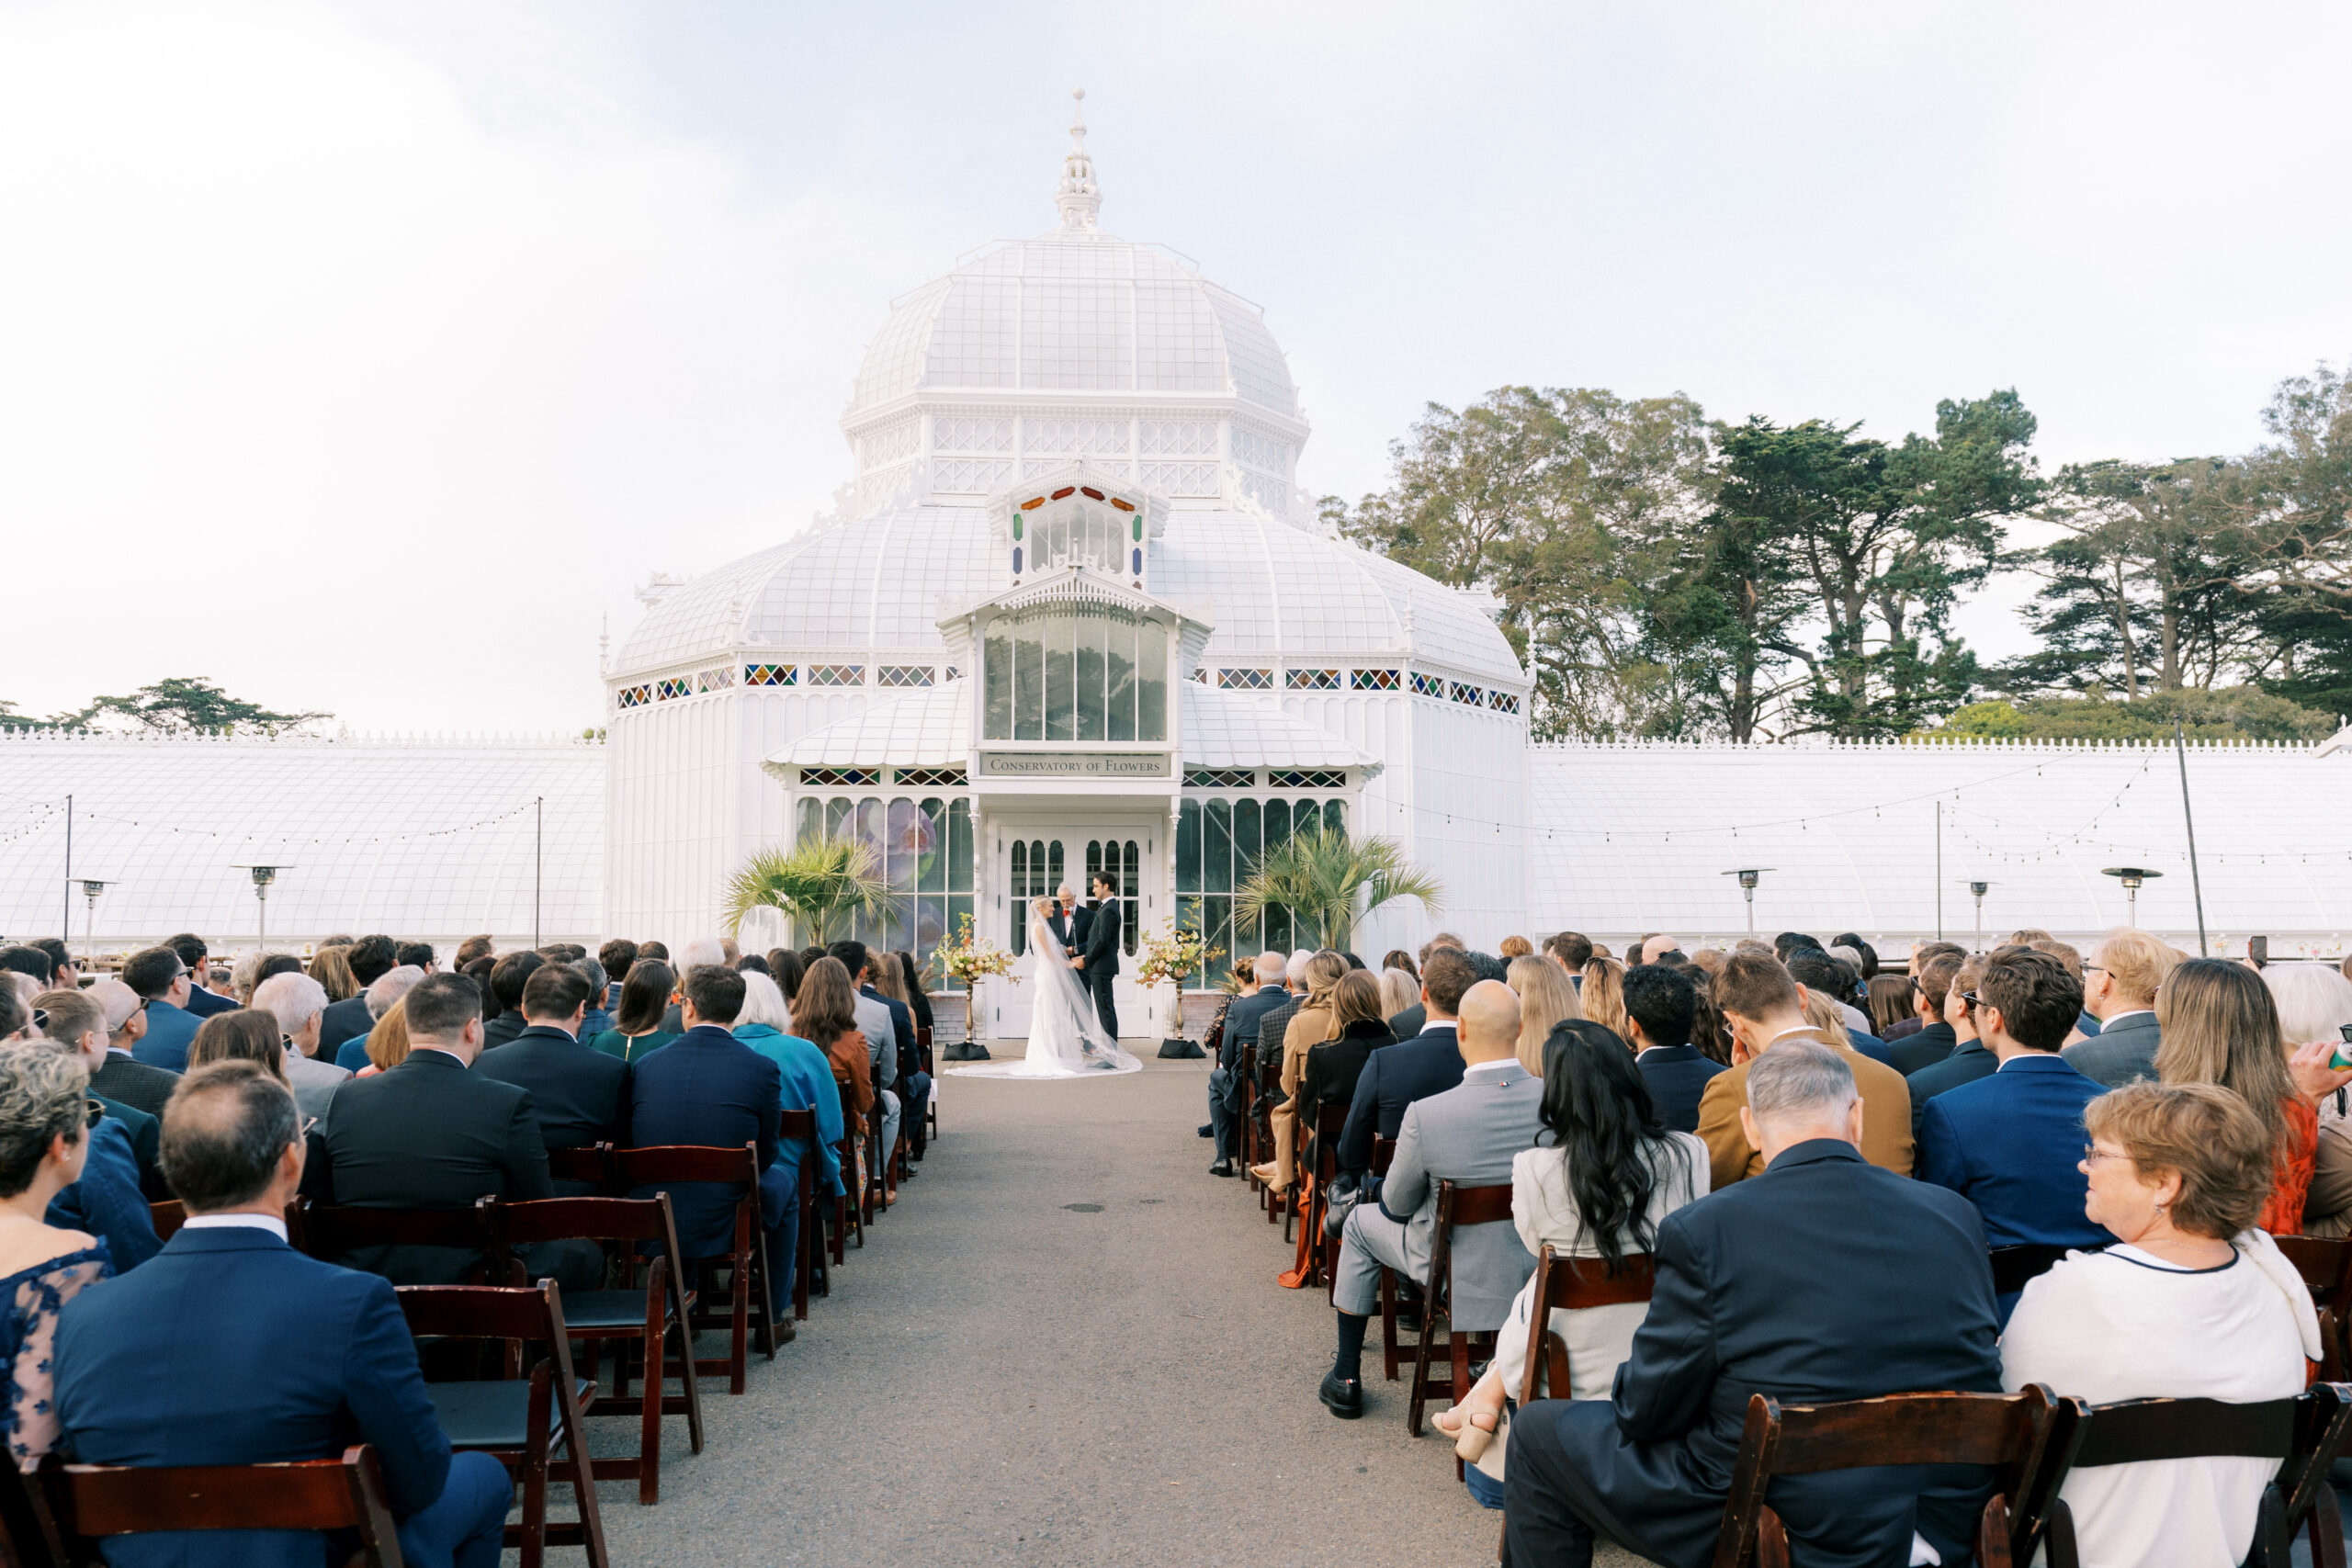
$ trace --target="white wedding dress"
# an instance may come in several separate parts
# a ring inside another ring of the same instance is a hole
[[[1066,948],[1043,920],[1033,914],[1028,931],[1029,948],[1036,962],[1028,982],[1037,987],[1032,1000],[1030,1040],[1023,1058],[947,1069],[954,1075],[997,1077],[1049,1078],[1103,1077],[1142,1070],[1142,1061],[1122,1050],[1102,1026],[1091,997],[1069,964]]]

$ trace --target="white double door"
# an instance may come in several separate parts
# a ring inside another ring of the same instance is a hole
[[[1156,929],[1165,918],[1162,868],[1166,858],[1165,824],[1135,818],[1074,825],[1031,818],[1007,818],[989,829],[991,879],[1001,897],[990,900],[998,927],[992,938],[1014,954],[1022,985],[992,984],[988,1031],[998,1040],[1026,1040],[1040,955],[1029,949],[1028,908],[1035,897],[1052,897],[1066,884],[1083,905],[1091,900],[1091,880],[1099,871],[1114,878],[1121,914],[1120,972],[1114,987],[1121,1033],[1131,1038],[1159,1038],[1159,1012],[1168,1005],[1168,987],[1148,992],[1135,981],[1142,931]]]

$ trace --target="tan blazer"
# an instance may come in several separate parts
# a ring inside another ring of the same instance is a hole
[[[1285,1096],[1285,1104],[1295,1108],[1307,1055],[1313,1046],[1326,1043],[1330,1034],[1332,1013],[1327,1009],[1306,1008],[1295,1014],[1286,1026],[1283,1044],[1284,1055],[1280,1082]]]
[[[1909,1090],[1902,1074],[1847,1046],[1835,1043],[1816,1031],[1805,1030],[1781,1038],[1807,1038],[1838,1051],[1852,1070],[1863,1105],[1863,1128],[1860,1152],[1869,1162],[1907,1178],[1914,1167],[1914,1151]],[[1764,1170],[1763,1155],[1747,1140],[1737,1113],[1747,1102],[1745,1083],[1753,1058],[1711,1078],[1701,1099],[1697,1133],[1709,1149],[1713,1191]]]

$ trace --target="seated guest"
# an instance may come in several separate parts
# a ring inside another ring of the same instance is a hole
[[[284,1050],[283,1072],[304,1114],[323,1133],[329,1124],[334,1096],[352,1074],[346,1069],[311,1059],[311,1053],[317,1045],[323,1013],[328,1005],[323,988],[318,980],[305,975],[281,975],[264,981],[255,990],[253,1010],[267,1013],[277,1020]]]
[[[924,1113],[933,1079],[922,1070],[912,1010],[902,995],[894,954],[884,949],[869,947],[860,987],[861,998],[882,1002],[888,1010],[897,1059],[895,1092],[900,1100],[910,1160],[920,1161],[924,1148]],[[886,1139],[885,1149],[895,1145]]]
[[[623,982],[614,1026],[593,1039],[594,1049],[631,1064],[673,1042],[678,1036],[662,1023],[676,980],[670,967],[660,959],[640,958],[632,965]]]
[[[681,1018],[688,1026],[678,1041],[631,1068],[631,1127],[640,1145],[756,1146],[761,1220],[766,1233],[771,1304],[786,1315],[778,1331],[789,1338],[790,1261],[797,1228],[797,1172],[778,1165],[781,1076],[777,1064],[729,1033],[744,1003],[746,977],[729,966],[710,964],[687,971]],[[698,1182],[669,1185],[679,1246],[688,1259],[718,1258],[731,1249],[740,1189],[729,1183]],[[650,1198],[657,1189],[640,1186],[630,1196]]]
[[[1891,1065],[1905,1076],[1945,1059],[1958,1044],[1957,1032],[1944,1017],[1949,990],[1966,954],[1938,952],[1922,963],[1915,960],[1913,974],[1913,994],[1917,1027],[1902,1037],[1889,1036]]]
[[[158,1196],[169,1196],[162,1188],[159,1171],[160,1117],[110,1098],[95,1088],[99,1070],[106,1066],[109,1055],[105,1010],[89,991],[67,989],[41,993],[34,998],[34,1011],[45,1020],[40,1032],[51,1042],[80,1060],[92,1083],[89,1100],[105,1112],[107,1119],[119,1122],[133,1157],[138,1190]],[[178,1076],[153,1069],[176,1085]]]
[[[520,1002],[527,1027],[509,1043],[481,1053],[471,1073],[526,1090],[546,1150],[584,1148],[606,1142],[629,1147],[629,1065],[580,1043],[587,1004],[602,990],[571,964],[549,963],[530,973]],[[596,1196],[597,1183],[560,1181],[554,1185],[558,1196]]]
[[[1962,1198],[1866,1164],[1858,1149],[1868,1118],[1852,1064],[1893,1071],[1812,1040],[1783,1039],[1752,1059],[1741,1116],[1747,1140],[1764,1152],[1764,1173],[1669,1213],[1657,1225],[1655,1292],[1609,1400],[1545,1400],[1521,1406],[1510,1424],[1504,1563],[1519,1568],[1589,1565],[1598,1533],[1657,1563],[1705,1563],[1713,1549],[1752,1393],[1803,1405],[1920,1391],[1994,1392],[2000,1382],[1992,1285],[1979,1219]],[[1794,1561],[1885,1565],[1933,1560],[1914,1552],[1914,1529],[1944,1563],[1965,1562],[1990,1479],[1980,1467],[1877,1469],[1776,1477],[1770,1498],[1791,1535]],[[1725,966],[1744,994],[1756,981],[1742,966],[1781,968],[1768,956],[1736,953]]]
[[[47,1224],[61,1229],[92,1232],[103,1242],[117,1272],[129,1271],[153,1256],[160,1244],[153,1232],[148,1192],[156,1184],[142,1181],[141,1145],[153,1158],[158,1124],[141,1111],[85,1093],[85,1115],[94,1108],[104,1112],[89,1123],[77,1160],[80,1172],[48,1202]],[[76,1059],[85,1085],[90,1063],[96,1055],[96,1029],[103,1018],[79,992],[36,994],[46,1032],[33,1024],[33,1009],[21,1002],[16,987],[0,984],[0,1042],[22,1042],[26,1048],[55,1052]]]
[[[1725,1069],[1690,1043],[1700,1000],[1697,985],[1683,971],[1661,964],[1648,964],[1626,976],[1623,1001],[1628,1021],[1627,1043],[1634,1048],[1634,1061],[1661,1124],[1673,1133],[1696,1133],[1701,1098],[1709,1081]]]
[[[201,1020],[184,1008],[191,991],[189,969],[170,947],[150,948],[133,954],[125,964],[120,977],[141,999],[147,1016],[145,1031],[134,1051],[138,1060],[175,1073],[185,1066],[187,1048]]]
[[[341,1061],[341,1050],[346,1042],[366,1036],[381,1012],[368,993],[379,980],[399,967],[398,944],[389,935],[366,935],[345,952],[343,957],[356,990],[346,998],[334,999],[322,1021],[317,1049],[310,1053],[322,1061],[353,1068]]]
[[[176,1074],[136,1061],[133,1047],[145,1015],[136,993],[118,979],[101,978],[82,993],[101,1008],[107,1044],[103,1064],[91,1072],[92,1092],[159,1118],[164,1104],[179,1080]]]
[[[480,959],[495,955],[495,940],[492,935],[484,933],[469,937],[461,942],[453,956],[451,966],[453,972],[464,973],[471,964]]]
[[[2070,944],[2045,936],[2019,943],[2058,958],[2079,987],[2086,977],[2084,962],[2080,952]],[[2075,1026],[2068,1038],[2070,1043],[2094,1037],[2099,1032],[2100,1027],[2098,1019],[2086,1010],[2078,1011]]]
[[[1669,1131],[1658,1122],[1644,1079],[1620,1037],[1589,1021],[1560,1022],[1547,1041],[1540,1120],[1549,1140],[1518,1153],[1512,1163],[1513,1224],[1532,1257],[1549,1245],[1561,1256],[1600,1259],[1608,1277],[1621,1272],[1626,1255],[1651,1252],[1663,1218],[1706,1193],[1708,1157],[1705,1145],[1690,1133]],[[1452,1411],[1436,1419],[1442,1430],[1463,1437],[1456,1452],[1480,1465],[1472,1491],[1499,1506],[1501,1450],[1487,1455],[1507,1399],[1517,1401],[1522,1387],[1534,1314],[1532,1276],[1498,1331],[1497,1351],[1487,1371]],[[1544,1326],[1566,1343],[1573,1389],[1548,1389],[1548,1398],[1606,1399],[1647,1310],[1643,1303],[1552,1311]],[[1628,990],[1645,973],[1672,973],[1655,964],[1627,973]]]
[[[60,1309],[110,1272],[108,1249],[98,1239],[77,1229],[59,1227],[49,1218],[53,1200],[81,1178],[85,1149],[86,1072],[79,1057],[43,1043],[0,1044],[0,1212],[7,1221],[0,1226],[0,1360],[6,1371],[5,1418],[12,1458],[21,1471],[34,1469],[58,1439],[53,1359]]]
[[[437,975],[418,982],[403,1000],[412,1046],[408,1059],[374,1077],[349,1080],[338,1092],[334,1120],[324,1141],[333,1203],[379,1208],[467,1209],[484,1195],[522,1201],[555,1196],[531,1094],[520,1088],[469,1070],[483,1050],[480,989],[464,976]],[[404,1284],[461,1284],[480,1259],[467,1248],[398,1246],[368,1248],[353,1255],[354,1265]],[[603,1279],[603,1252],[594,1243],[570,1240],[545,1244],[525,1252],[533,1278],[552,1274],[566,1291],[592,1289]]]
[[[1549,959],[1530,954],[1509,960],[1505,979],[1521,1001],[1521,1027],[1515,1054],[1522,1068],[1533,1076],[1541,1077],[1546,1046],[1553,1026],[1565,1020],[1582,1020],[1586,1015],[1577,988],[1565,971]]]
[[[867,1043],[871,1076],[876,1097],[882,1107],[881,1151],[887,1167],[903,1120],[903,1103],[896,1089],[899,1074],[896,1020],[884,1001],[867,988],[869,957],[865,943],[843,940],[829,945],[828,954],[842,964],[854,987],[853,1000],[858,1025]]]
[[[1286,1043],[1289,1021],[1306,1007],[1310,987],[1306,971],[1317,951],[1302,948],[1294,951],[1286,960],[1284,973],[1286,994],[1261,1021],[1256,1043],[1259,1046],[1258,1060],[1261,1066]]]
[[[397,967],[415,967],[421,974],[437,972],[439,966],[435,950],[431,942],[402,942],[396,944]]]
[[[1697,1133],[1711,1151],[1711,1190],[1719,1191],[1764,1170],[1765,1156],[1745,1127],[1746,1080],[1755,1062],[1785,1039],[1813,1040],[1837,1052],[1848,1064],[1865,1109],[1859,1145],[1869,1162],[1906,1177],[1912,1170],[1914,1149],[1909,1098],[1903,1078],[1894,1069],[1826,1039],[1804,1016],[1804,991],[1780,963],[1758,952],[1736,951],[1713,986],[1713,999],[1732,1032],[1734,1063],[1728,1070],[1711,1078],[1702,1090]]]
[[[898,950],[894,954],[902,988],[896,994],[911,1008],[918,1032],[934,1030],[935,1022],[931,1000],[922,984],[922,972],[912,953],[907,950]],[[782,976],[778,975],[778,984],[782,985]]]
[[[1286,961],[1281,953],[1264,952],[1240,972],[1245,978],[1242,992],[1227,1008],[1216,1065],[1209,1075],[1210,1132],[1215,1140],[1216,1157],[1210,1174],[1227,1177],[1235,1175],[1239,1121],[1245,1107],[1241,1066],[1243,1047],[1256,1044],[1263,1017],[1290,998],[1283,987]]]
[[[2155,1004],[2164,984],[2184,955],[2148,932],[2120,927],[2110,932],[2084,966],[2086,1010],[2100,1022],[2098,1035],[2065,1048],[2069,1063],[2085,1075],[2110,1088],[2158,1077],[2154,1062],[2162,1036]]]
[[[569,961],[591,984],[591,995],[578,1039],[584,1045],[612,1026],[612,1014],[604,1002],[609,992],[608,976],[598,960],[589,955]]]
[[[1867,983],[1866,1010],[1871,1020],[1871,1032],[1890,1043],[1900,1036],[1893,1032],[1898,1025],[1910,1021],[1916,1029],[1917,1021],[1912,1004],[1912,987],[1906,976],[1882,972]]]
[[[0,974],[21,974],[34,982],[36,992],[53,988],[56,965],[55,961],[44,949],[29,944],[10,944],[0,947]]]
[[[1543,951],[1560,964],[1580,987],[1585,966],[1594,955],[1594,943],[1581,933],[1563,931],[1546,938],[1543,943]],[[1427,958],[1426,949],[1423,954],[1424,964]]]
[[[372,1064],[379,1066],[368,1047],[376,1029],[416,982],[422,979],[427,971],[422,967],[403,964],[390,969],[371,982],[360,998],[368,1020],[359,1032],[343,1041],[332,1056],[334,1065],[355,1074]],[[322,1024],[322,1040],[326,1032]]]
[[[2240,1098],[2210,1084],[2130,1084],[2091,1101],[2085,1114],[2091,1145],[2080,1167],[2087,1179],[2086,1215],[2117,1239],[2104,1252],[2073,1254],[2028,1284],[2001,1339],[2002,1383],[2013,1391],[2038,1381],[2094,1404],[2161,1397],[2251,1403],[2292,1398],[2305,1388],[2307,1364],[2324,1351],[2312,1302],[2297,1270],[2256,1222],[2274,1188],[2275,1134]],[[2062,1489],[2085,1568],[2118,1568],[2144,1563],[2236,1563],[2248,1558],[2265,1487],[2278,1469],[2276,1459],[2219,1457],[2105,1465],[2071,1471]]]
[[[608,978],[607,992],[599,1003],[606,1011],[617,1011],[621,987],[631,968],[640,955],[639,944],[628,940],[616,938],[605,942],[598,950],[597,957]]]
[[[1515,1058],[1521,1012],[1516,996],[1501,982],[1479,982],[1460,998],[1458,1058],[1465,1064],[1456,1087],[1414,1100],[1403,1112],[1393,1158],[1375,1201],[1359,1202],[1347,1215],[1333,1280],[1339,1348],[1318,1394],[1334,1416],[1353,1419],[1363,1413],[1361,1358],[1368,1316],[1376,1308],[1379,1274],[1385,1265],[1407,1280],[1428,1280],[1435,1230],[1438,1186],[1445,1180],[1464,1186],[1499,1185],[1510,1179],[1514,1157],[1535,1143],[1544,1083],[1525,1073]],[[1535,1262],[1510,1228],[1498,1224],[1458,1228],[1451,1240],[1450,1312],[1453,1332],[1498,1329]],[[1430,980],[1459,955],[1448,953],[1430,959]],[[1374,1064],[1409,1044],[1373,1054]]]
[[[1329,1038],[1308,1048],[1300,1075],[1297,1104],[1303,1108],[1335,1102],[1350,1103],[1363,1066],[1374,1052],[1396,1043],[1385,1022],[1380,984],[1367,972],[1358,971],[1341,977],[1333,987]],[[1558,983],[1566,989],[1565,976]],[[1314,1118],[1307,1116],[1310,1131]]]
[[[373,1446],[407,1564],[493,1568],[513,1490],[501,1463],[488,1453],[452,1454],[418,1367],[414,1344],[389,1282],[311,1259],[288,1247],[283,1214],[300,1187],[306,1150],[292,1094],[255,1065],[227,1061],[193,1070],[165,1113],[164,1162],[189,1219],[153,1263],[68,1303],[56,1337],[56,1416],[63,1440],[80,1462],[152,1467],[277,1463],[334,1458],[356,1442]],[[107,1561],[122,1568],[312,1568],[343,1556],[326,1538],[285,1532],[216,1530],[120,1537],[106,1542]]]
[[[373,1077],[405,1060],[411,1048],[403,1002],[396,1002],[379,1019],[365,1040],[367,1065],[356,1070],[354,1076],[359,1077]]]
[[[186,1009],[200,1019],[233,1009],[238,1005],[233,999],[209,987],[209,947],[202,938],[191,932],[183,932],[167,939],[164,944],[176,953],[191,974],[191,989]]]
[[[716,937],[691,938],[682,943],[674,958],[665,951],[657,953],[650,951],[660,943],[645,944],[640,955],[657,957],[668,964],[681,979],[694,968],[705,965],[731,965],[727,957],[724,944]],[[674,994],[663,1018],[662,1028],[673,1034],[683,1033],[686,1027],[682,1019],[682,998]]]
[[[1312,954],[1304,973],[1307,990],[1302,1006],[1291,1013],[1281,1038],[1280,1078],[1281,1097],[1268,1116],[1275,1159],[1250,1168],[1252,1177],[1279,1193],[1287,1193],[1295,1178],[1295,1161],[1299,1108],[1297,1096],[1306,1059],[1310,1048],[1333,1037],[1332,993],[1339,981],[1351,972],[1343,955],[1328,948]],[[1260,1064],[1265,1064],[1270,1048],[1268,1031],[1261,1022]]]
[[[845,1134],[842,1105],[830,1056],[808,1040],[791,1033],[791,1021],[782,991],[767,974],[744,974],[745,1000],[730,1033],[777,1066],[780,1077],[780,1108],[786,1111],[813,1111],[817,1128],[817,1191],[827,1196],[842,1193],[836,1146]],[[788,1172],[797,1172],[811,1153],[799,1137],[781,1137],[777,1164]]]
[[[1583,1011],[1578,1015],[1595,1022],[1623,1038],[1624,1010],[1623,1003],[1623,980],[1628,972],[1626,964],[1612,958],[1597,956],[1587,963],[1578,992]]]
[[[1871,1031],[1870,1017],[1852,1004],[1857,987],[1853,972],[1845,964],[1818,950],[1802,950],[1792,955],[1788,966],[1792,976],[1806,988],[1810,998],[1837,1013],[1844,1043],[1876,1061],[1892,1065],[1889,1046]],[[1826,1020],[1815,1019],[1817,1027],[1826,1027]]]
[[[825,1054],[846,1118],[843,1132],[862,1132],[875,1102],[870,1063],[863,1032],[856,1027],[852,988],[846,969],[837,961],[822,955],[807,968],[791,1003],[796,1029]],[[844,1184],[862,1180],[862,1167],[841,1170],[835,1158],[836,1178]],[[863,1136],[852,1147],[855,1158],[863,1162]]]
[[[1417,969],[1400,967],[1392,963],[1384,966],[1378,977],[1384,1007],[1388,1010],[1387,1017],[1394,1018],[1419,1005],[1419,981]],[[1399,953],[1391,956],[1406,958],[1409,964],[1409,955]]]
[[[2275,1184],[2256,1223],[2273,1235],[2300,1234],[2304,1200],[2315,1168],[2318,1100],[2346,1076],[2327,1073],[2324,1055],[2315,1066],[2319,1074],[2306,1086],[2290,1061],[2272,995],[2256,970],[2235,961],[2188,958],[2174,967],[2156,997],[2161,1040],[2154,1063],[2165,1084],[2211,1083],[2236,1092],[2269,1132],[2275,1152]]]
[[[2342,1027],[2352,1023],[2352,981],[2338,971],[2315,964],[2273,964],[2261,972],[2279,1013],[2282,1035],[2292,1049],[2333,1047],[2342,1040]],[[2319,1105],[2318,1132],[2312,1180],[2307,1193],[2301,1234],[2333,1238],[2352,1235],[2352,1122],[2346,1114],[2352,1107],[2352,1093],[2341,1089],[2324,1094]]]
[[[1421,1033],[1372,1055],[1360,1075],[1337,1155],[1340,1170],[1359,1178],[1370,1170],[1374,1137],[1396,1138],[1406,1110],[1413,1101],[1453,1088],[1462,1081],[1464,1059],[1456,1043],[1457,1009],[1476,977],[1466,953],[1457,948],[1433,949],[1423,962],[1422,1006],[1428,1021]]]
[[[548,961],[537,952],[515,952],[500,957],[491,970],[489,997],[497,1010],[485,1026],[482,1050],[493,1049],[517,1037],[529,1025],[521,1010],[522,994],[530,976]]]
[[[1989,1248],[2030,1244],[2095,1248],[2109,1239],[2084,1213],[2086,1185],[2079,1168],[2084,1108],[2106,1090],[2068,1066],[2056,1053],[2080,1011],[2081,989],[2059,959],[2030,948],[2003,948],[1986,959],[1974,1011],[1982,1041],[1998,1061],[1997,1071],[1927,1100],[1918,1140],[1918,1176],[1966,1196],[1980,1211]],[[2004,1321],[2015,1304],[2015,1295],[2004,1294],[1998,1303]]]
[[[1955,971],[1944,998],[1945,1020],[1956,1037],[1953,1049],[1943,1058],[1906,1077],[1911,1100],[1911,1112],[1915,1137],[1920,1125],[1926,1103],[1932,1097],[1993,1074],[1999,1063],[1983,1039],[1975,1013],[1978,990],[1988,956],[1972,955]],[[2007,945],[1996,952],[2007,952]]]

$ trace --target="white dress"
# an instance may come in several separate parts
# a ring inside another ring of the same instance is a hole
[[[2095,1404],[2151,1397],[2202,1397],[2245,1404],[2292,1397],[2305,1387],[2304,1359],[2321,1355],[2317,1321],[2308,1289],[2267,1233],[2250,1230],[2236,1238],[2233,1262],[2214,1269],[2187,1270],[2121,1244],[2097,1254],[2075,1253],[2028,1284],[2001,1339],[2004,1387],[2012,1392],[2035,1381]],[[2278,1461],[2253,1458],[2208,1458],[2074,1469],[2061,1490],[2074,1519],[2084,1568],[2115,1568],[2151,1563],[2220,1568],[2241,1562],[2252,1544],[2261,1495]]]
[[[1143,1070],[1140,1060],[1123,1051],[1100,1023],[1092,999],[1069,964],[1067,950],[1046,923],[1033,915],[1028,932],[1029,946],[1037,962],[1029,982],[1037,987],[1032,1001],[1030,1040],[1023,1058],[948,1069],[951,1074],[974,1077],[1046,1078],[1104,1077]]]

